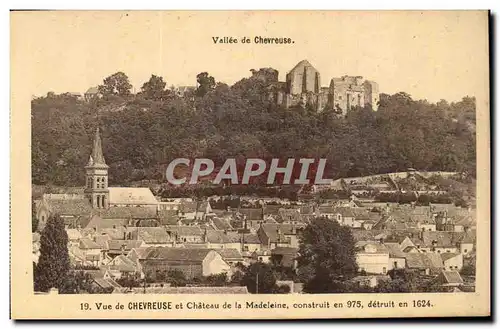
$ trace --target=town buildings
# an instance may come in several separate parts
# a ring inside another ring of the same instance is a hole
[[[33,261],[38,262],[40,235],[49,217],[59,215],[64,222],[68,236],[68,250],[72,266],[86,271],[93,276],[95,286],[117,292],[137,292],[136,288],[121,287],[118,283],[125,278],[133,277],[150,286],[173,271],[181,272],[188,281],[199,282],[204,277],[222,275],[230,278],[239,271],[239,266],[260,262],[295,271],[300,250],[300,233],[313,218],[323,218],[349,228],[355,241],[355,253],[360,275],[355,281],[370,286],[390,280],[388,273],[393,270],[407,270],[424,277],[434,277],[444,286],[458,288],[471,283],[470,277],[466,283],[459,273],[463,268],[475,262],[476,226],[475,211],[470,208],[459,208],[452,204],[434,204],[424,205],[375,202],[373,198],[356,197],[353,192],[349,199],[298,201],[245,197],[247,208],[212,209],[211,199],[197,200],[182,198],[165,200],[155,197],[149,188],[115,187],[108,185],[108,169],[102,149],[102,142],[98,128],[94,135],[92,152],[86,165],[82,169],[86,174],[85,187],[66,188],[66,192],[45,194],[35,201],[35,215],[39,221],[38,232],[33,234]],[[378,194],[377,189],[387,192],[399,188],[399,181],[407,179],[408,173],[389,176],[381,176],[343,182],[340,186],[349,192],[353,186]],[[314,88],[320,73],[305,69],[306,74],[314,74],[316,79],[304,80],[305,88]]]

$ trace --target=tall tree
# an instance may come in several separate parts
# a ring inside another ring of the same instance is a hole
[[[98,86],[99,92],[104,96],[114,95],[124,97],[130,95],[130,90],[132,89],[132,85],[130,84],[128,76],[122,72],[117,72],[108,77],[103,80],[103,84]]]
[[[337,222],[333,220],[321,218],[315,218],[300,234],[300,241],[298,263],[298,268],[299,274],[304,282],[304,291],[311,293],[323,293],[336,292],[340,289],[339,285],[339,281],[344,281],[355,275],[358,269],[355,256],[354,241],[352,234],[349,228],[341,225]]]
[[[206,72],[203,72],[197,75],[197,77],[198,88],[197,89],[197,95],[201,97],[205,96],[208,92],[215,89],[216,84],[215,79]]]
[[[63,220],[58,216],[53,216],[49,218],[40,238],[40,255],[38,264],[35,271],[34,284],[35,291],[47,291],[52,288],[60,289],[68,274],[70,267],[70,263],[68,251],[68,236],[65,229]]]
[[[273,271],[271,266],[265,263],[259,262],[252,264],[245,269],[243,277],[241,283],[246,286],[250,293],[259,293],[257,294],[273,293],[276,288],[276,277]]]
[[[148,99],[158,101],[163,100],[164,95],[165,97],[165,92],[166,82],[164,82],[162,77],[154,75],[152,75],[149,80],[150,81],[145,82],[141,88],[142,92],[144,95],[146,99]]]

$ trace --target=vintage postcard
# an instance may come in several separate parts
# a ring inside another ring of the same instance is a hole
[[[427,317],[473,317],[490,315],[490,179],[489,11],[12,11],[11,20],[11,317],[15,319],[289,319]]]

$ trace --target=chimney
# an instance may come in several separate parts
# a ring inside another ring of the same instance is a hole
[[[420,232],[419,231],[419,236],[420,240],[423,240],[423,236],[424,234],[425,228],[422,228]]]

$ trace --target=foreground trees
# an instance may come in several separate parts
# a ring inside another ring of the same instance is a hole
[[[298,272],[302,282],[304,282],[304,291],[308,293],[327,293],[342,292],[344,288],[343,283],[356,275],[358,268],[355,257],[354,240],[349,228],[329,219],[315,218],[301,233],[301,240],[299,249],[298,266]]]
[[[68,237],[64,227],[64,221],[59,217],[50,217],[40,237],[40,255],[39,260],[34,272],[34,287],[35,291],[40,291],[45,292],[52,288],[61,289],[65,281],[70,269],[70,263],[68,251]]]

